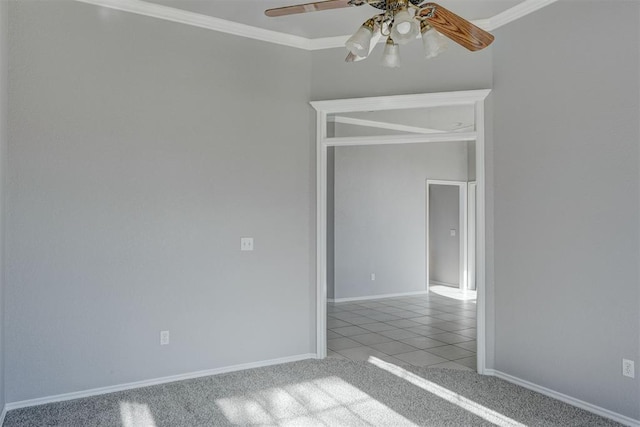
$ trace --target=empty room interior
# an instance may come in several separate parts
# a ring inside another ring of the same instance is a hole
[[[467,191],[475,182],[475,142],[452,141],[443,142],[345,147],[335,147],[328,157],[327,266],[327,335],[328,357],[361,361],[374,357],[401,365],[476,370],[476,302],[475,281],[465,282],[467,271],[474,271],[464,261],[472,251],[461,251],[469,241],[469,249],[475,240],[469,239],[467,223],[472,220],[465,215]],[[401,125],[462,131],[473,127],[473,110],[466,107],[403,111]],[[369,127],[366,121],[344,126],[342,115],[333,119],[333,134],[352,137],[362,133],[384,135],[395,130]],[[384,111],[382,116],[389,120],[391,115]],[[375,126],[389,122],[376,120]]]
[[[328,0],[300,5],[298,0],[0,0],[0,426],[116,426],[129,427],[255,425],[294,426],[640,426],[640,380],[634,366],[640,358],[640,2],[584,0]]]

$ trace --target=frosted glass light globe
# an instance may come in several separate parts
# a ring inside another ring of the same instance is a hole
[[[394,40],[389,39],[386,44],[383,53],[381,64],[382,65],[389,68],[396,68],[400,66],[399,46],[392,41]]]
[[[431,28],[426,31],[422,33],[422,39],[425,58],[428,59],[435,57],[443,52],[447,50],[448,44],[448,39],[443,35],[434,29]]]
[[[419,25],[417,20],[406,10],[402,10],[395,14],[392,27],[391,36],[396,44],[406,44],[418,37],[419,31]]]
[[[353,36],[348,39],[345,45],[348,50],[356,56],[365,57],[369,54],[371,39],[373,34],[372,30],[365,26],[361,26],[356,32]]]

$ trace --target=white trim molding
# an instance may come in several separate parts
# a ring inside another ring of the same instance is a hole
[[[327,151],[329,146],[363,146],[368,145],[421,143],[439,141],[446,142],[471,140],[476,142],[477,200],[477,284],[477,308],[478,312],[477,325],[477,340],[478,344],[477,359],[478,373],[484,374],[486,356],[485,295],[485,257],[484,172],[484,101],[491,90],[466,91],[392,96],[320,101],[315,101],[310,103],[316,111],[316,151],[317,155],[316,196],[316,352],[318,358],[325,358],[327,353],[326,329],[327,275]],[[329,114],[367,111],[398,110],[414,108],[436,107],[439,106],[474,106],[476,127],[475,132],[367,137],[329,138],[327,134],[327,123]],[[333,299],[337,303],[347,299]],[[381,298],[385,295],[379,295],[374,298]]]
[[[447,132],[436,129],[390,123],[375,120],[371,120],[349,117],[336,115],[328,117],[328,122],[344,124],[355,126],[374,128],[396,131],[423,134],[429,134],[442,133]]]
[[[372,136],[362,137],[337,137],[327,138],[325,142],[326,146],[341,146],[364,145],[378,145],[404,143],[424,143],[447,142],[456,142],[473,141],[477,138],[475,132],[449,132],[445,133],[433,133],[427,134],[405,135]]]
[[[325,37],[310,39],[309,50],[312,51],[330,49],[344,47],[346,42],[351,35],[343,35],[341,36]],[[378,43],[380,43],[383,38],[386,42],[386,39],[381,37],[381,40],[378,40]]]
[[[527,0],[490,18],[487,27],[480,27],[488,31],[492,31],[505,25],[515,21],[528,15],[557,1],[558,0]]]
[[[3,406],[2,411],[0,414],[0,426],[2,426],[4,425],[4,421],[6,417],[7,411],[7,407],[5,406],[7,405]]]
[[[640,421],[617,413],[562,393],[553,390],[505,373],[494,369],[485,369],[485,375],[494,376],[516,385],[520,386],[547,396],[587,411],[630,427],[640,427]]]
[[[287,363],[316,358],[316,354],[309,353],[262,361],[248,363],[181,374],[134,382],[67,393],[32,399],[6,403],[3,414],[11,410],[45,404],[66,401],[110,393],[168,383],[214,375],[280,364]]]
[[[367,296],[355,297],[327,299],[328,302],[338,303],[347,302],[360,301],[381,299],[388,298],[405,297],[409,296],[424,295],[428,293],[428,292],[424,290],[422,291],[409,292],[401,293],[396,293],[375,295]]]
[[[181,9],[162,5],[141,0],[76,0],[76,1],[155,18],[183,24],[262,41],[309,51],[328,49],[343,47],[350,35],[315,38],[308,38],[278,31],[270,30]],[[491,31],[525,16],[553,3],[558,0],[526,0],[521,3],[490,18],[471,21],[476,25],[484,30]],[[383,37],[379,42],[385,41]]]
[[[224,33],[305,50],[310,50],[311,43],[310,39],[285,33],[239,23],[181,9],[148,2],[140,0],[75,0],[80,2],[164,20],[188,25]]]
[[[399,95],[376,97],[341,99],[337,100],[315,101],[310,102],[314,109],[321,110],[326,114],[330,114],[360,111],[374,111],[404,109],[436,107],[441,106],[472,105],[477,102],[482,101],[489,95],[490,90],[485,89],[483,90],[477,90],[420,94]]]

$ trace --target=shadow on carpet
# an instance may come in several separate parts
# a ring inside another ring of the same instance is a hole
[[[327,359],[303,361],[212,376],[10,411],[3,426],[111,426],[134,427],[255,425],[299,426],[615,426],[619,424],[494,377],[481,376],[473,372],[443,369],[397,367],[382,361],[360,362]]]

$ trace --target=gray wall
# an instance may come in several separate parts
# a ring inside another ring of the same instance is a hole
[[[10,4],[10,53],[9,170],[7,183],[6,384],[8,402],[206,369],[314,352],[313,326],[314,226],[314,157],[309,100],[310,53],[70,1],[29,1]],[[254,236],[255,252],[239,251],[240,236]],[[159,347],[159,330],[171,330],[171,345]]]
[[[424,291],[426,286],[426,211],[426,179],[466,180],[466,142],[454,143],[409,144],[397,146],[336,147],[335,152],[334,204],[335,208],[335,298],[344,298]],[[371,281],[371,273],[375,273],[377,280]]]
[[[459,286],[460,258],[460,188],[456,186],[430,184],[429,195],[429,280],[451,285]],[[456,236],[451,236],[450,230],[456,230]]]
[[[639,3],[630,1],[608,2],[604,14],[602,2],[560,2],[496,31],[494,51],[495,165],[495,286],[496,310],[495,343],[496,369],[636,419],[640,419],[640,380],[621,376],[622,357],[640,362],[639,193],[640,188],[639,161]]]
[[[7,57],[8,13],[6,0],[0,0],[0,242],[4,242],[4,177],[6,169],[7,121],[7,82],[8,64]],[[4,340],[5,311],[4,306],[4,278],[5,274],[4,255],[4,243],[0,243],[0,408],[4,407],[5,402],[4,371],[4,353],[5,351]]]
[[[339,99],[346,98],[447,91],[481,89],[490,88],[492,80],[492,58],[490,49],[471,54],[463,48],[451,43],[448,51],[437,57],[426,61],[423,56],[421,43],[413,43],[401,47],[402,67],[397,69],[386,69],[379,64],[383,45],[377,46],[369,59],[355,63],[344,63],[345,48],[321,50],[312,52],[312,66],[311,95],[313,100]]]

